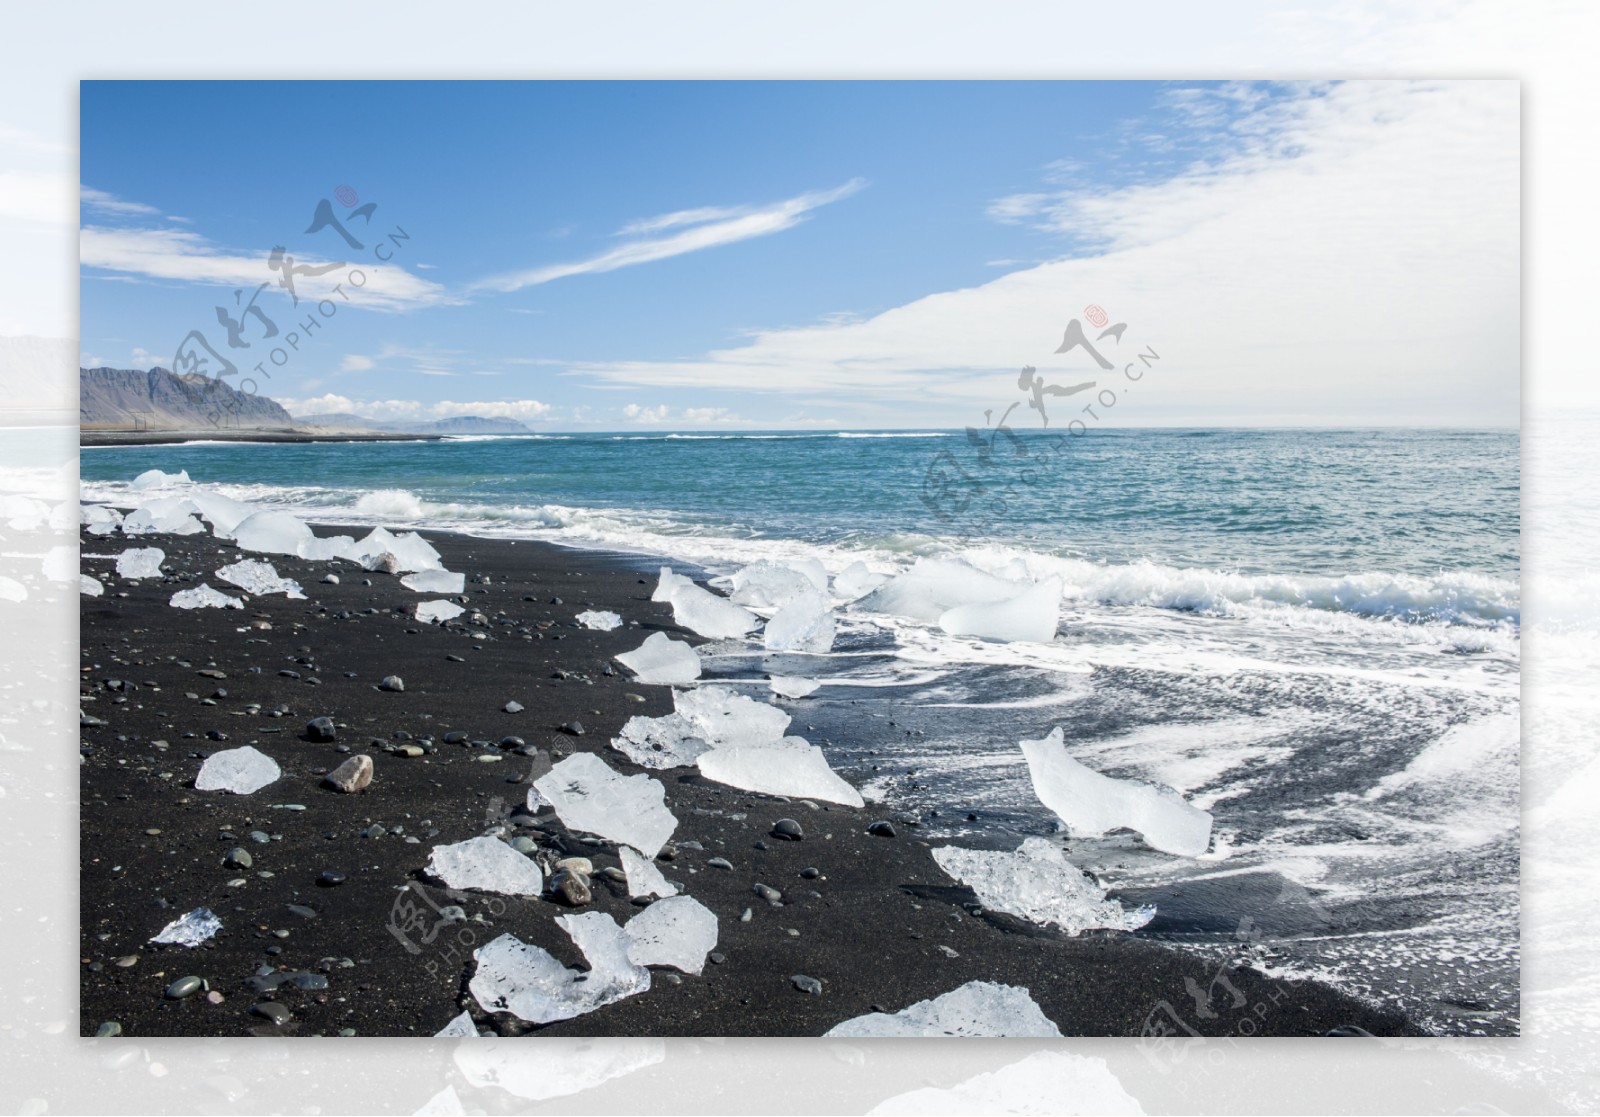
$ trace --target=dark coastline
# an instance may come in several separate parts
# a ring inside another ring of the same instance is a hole
[[[1199,1017],[1187,986],[1210,987],[1215,967],[1176,949],[1114,933],[1068,938],[1000,916],[970,914],[971,893],[945,877],[905,819],[894,839],[865,834],[881,810],[794,804],[710,783],[689,768],[657,772],[679,824],[673,842],[699,842],[658,867],[719,917],[721,963],[678,982],[660,972],[650,992],[543,1028],[481,1013],[467,992],[472,949],[507,931],[575,965],[580,956],[552,917],[568,910],[548,902],[444,891],[420,874],[432,845],[474,837],[520,813],[532,759],[508,750],[435,742],[431,754],[409,759],[386,750],[458,729],[475,742],[522,736],[530,750],[593,751],[621,773],[639,771],[607,744],[629,716],[670,711],[668,688],[636,684],[610,659],[659,629],[680,637],[668,606],[649,601],[656,563],[645,558],[427,532],[449,568],[467,574],[466,601],[490,623],[431,627],[393,610],[431,598],[350,565],[262,555],[304,587],[308,600],[255,597],[244,610],[173,610],[171,593],[214,578],[211,571],[244,555],[209,536],[81,537],[85,556],[158,545],[174,578],[122,581],[105,559],[84,558],[83,571],[106,582],[106,596],[81,599],[83,713],[107,723],[82,728],[81,1033],[115,1020],[125,1035],[431,1035],[466,1007],[479,1027],[505,1034],[591,1035],[812,1036],[876,1006],[892,1012],[975,979],[1023,985],[1065,1035],[1133,1036],[1180,1021],[1199,1035],[1317,1036],[1349,1024],[1382,1036],[1420,1034],[1406,1019],[1312,982],[1278,980],[1244,968],[1225,974],[1248,1008]],[[284,778],[249,797],[194,791],[192,781],[205,754],[252,743],[281,764]],[[397,890],[411,880],[469,913],[411,953],[390,930]],[[323,714],[340,723],[339,744],[373,756],[377,776],[366,792],[344,796],[321,785],[321,774],[345,759],[335,746],[305,740],[305,722]],[[200,905],[220,915],[224,931],[196,950],[146,945],[166,922]],[[585,844],[546,814],[515,832],[615,866],[614,846]],[[327,974],[328,990],[254,993],[244,984],[262,966]],[[624,921],[638,910],[621,886],[596,876],[593,908]],[[224,1002],[164,999],[165,985],[189,973],[205,977]],[[613,609],[631,623],[612,633],[573,628],[572,615],[585,608]],[[767,832],[784,815],[803,823],[805,841],[775,842]],[[280,1027],[248,1010],[272,998],[290,1011]],[[785,892],[785,906],[771,908],[751,891],[757,881]],[[253,854],[250,869],[224,868],[222,858],[236,845]],[[792,974],[821,979],[821,996],[798,992]],[[377,680],[392,673],[406,680],[403,694],[378,690]],[[417,836],[360,837],[374,823]],[[339,887],[317,887],[324,869],[347,875]],[[706,866],[712,856],[733,862],[732,872]],[[582,737],[559,728],[578,720]]]

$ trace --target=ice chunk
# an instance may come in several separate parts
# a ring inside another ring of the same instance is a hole
[[[488,1012],[506,1011],[532,1023],[546,1023],[578,1016],[650,989],[650,971],[628,960],[629,938],[609,914],[589,912],[555,919],[583,953],[590,967],[587,973],[569,969],[548,952],[505,933],[473,953],[477,963],[469,988],[480,1005]]]
[[[616,612],[606,611],[587,610],[576,615],[577,622],[585,628],[595,630],[610,631],[622,626],[622,618]]]
[[[1118,827],[1138,831],[1150,848],[1182,856],[1198,856],[1208,849],[1213,816],[1188,804],[1176,792],[1146,784],[1112,778],[1096,772],[1068,756],[1060,727],[1055,727],[1046,739],[1020,741],[1036,796],[1046,806],[1056,813],[1075,836],[1094,837]]]
[[[761,608],[781,608],[798,596],[816,588],[808,575],[800,570],[770,561],[760,561],[744,567],[732,576],[733,591],[730,599],[740,604]]]
[[[761,620],[748,610],[693,584],[674,586],[671,598],[675,623],[700,635],[714,639],[729,639],[741,636],[759,626]]]
[[[271,562],[247,559],[218,569],[214,572],[218,578],[255,595],[282,593],[292,599],[303,599],[305,595],[297,582],[280,576]]]
[[[701,772],[708,779],[741,789],[798,798],[820,799],[856,807],[865,805],[858,791],[832,771],[820,749],[797,737],[788,737],[779,742],[752,746],[736,746],[716,748],[701,755],[696,762]]]
[[[829,602],[822,593],[812,588],[796,597],[783,607],[768,621],[764,635],[764,646],[770,651],[797,651],[824,653],[831,649],[835,634],[835,623]]]
[[[233,533],[235,543],[243,550],[276,554],[299,555],[301,546],[315,538],[311,529],[295,516],[280,512],[263,511],[253,513],[235,526]]]
[[[798,699],[809,695],[817,690],[821,684],[815,680],[802,677],[788,676],[772,676],[769,681],[770,689],[778,696],[791,699]]]
[[[984,907],[1042,924],[1053,925],[1075,936],[1085,930],[1100,928],[1131,931],[1147,924],[1156,912],[1151,906],[1127,911],[1066,858],[1061,848],[1044,838],[1031,837],[1013,853],[947,847],[934,848],[933,857],[942,870],[971,887]]]
[[[464,593],[465,575],[440,569],[417,571],[401,578],[401,584],[407,588],[420,592],[459,594]]]
[[[359,561],[351,558],[351,552],[355,546],[354,538],[345,534],[327,537],[314,537],[305,540],[300,544],[298,554],[303,558],[314,561],[325,561],[335,559],[347,559]]]
[[[416,533],[393,534],[383,527],[376,527],[364,538],[347,549],[346,556],[366,567],[367,560],[376,559],[387,553],[394,556],[396,573],[442,569],[439,553],[426,540]]]
[[[701,668],[699,656],[691,646],[684,642],[674,640],[659,631],[650,635],[638,649],[614,657],[620,662],[634,672],[639,683],[684,685],[699,679]]]
[[[104,586],[99,580],[87,575],[80,575],[80,594],[84,596],[96,597],[104,595]]]
[[[634,715],[624,726],[619,736],[612,739],[611,746],[640,766],[653,769],[661,769],[692,765],[699,755],[711,748],[710,744],[701,738],[695,725],[680,714],[674,713],[658,718]]]
[[[460,605],[444,600],[436,600],[420,603],[416,606],[415,613],[416,620],[428,623],[439,623],[453,619],[464,613],[465,609]]]
[[[672,896],[651,904],[627,923],[623,931],[629,940],[628,959],[635,964],[642,966],[660,965],[671,966],[689,974],[701,974],[708,953],[718,944],[718,921],[716,916],[700,902],[689,896]]]
[[[434,1034],[434,1038],[480,1038],[476,1027],[472,1020],[470,1012],[464,1011]]]
[[[198,946],[214,936],[223,927],[220,919],[208,908],[200,907],[169,923],[149,941],[153,943],[178,945],[188,947]]]
[[[862,561],[854,561],[833,579],[833,592],[840,597],[852,599],[861,597],[889,581],[890,575],[872,572]]]
[[[685,576],[674,574],[669,566],[661,566],[657,587],[653,592],[651,600],[657,602],[665,602],[670,601],[674,591],[681,586],[691,586],[695,583]]]
[[[855,603],[856,608],[902,616],[930,623],[937,622],[943,613],[959,606],[996,602],[1012,598],[1029,587],[1025,584],[1004,579],[984,572],[961,560],[921,558],[910,571],[895,577]]]
[[[204,761],[195,780],[194,787],[200,791],[220,790],[240,794],[251,794],[278,780],[282,774],[279,765],[270,757],[250,745],[215,752]]]
[[[160,548],[135,548],[121,552],[116,561],[116,571],[119,577],[134,579],[161,576],[160,566],[166,556]]]
[[[843,1021],[824,1034],[827,1038],[896,1038],[940,1036],[1058,1038],[1062,1035],[1057,1026],[1045,1016],[1026,988],[983,981],[971,981],[942,996],[915,1003],[895,1014],[871,1013]]]
[[[676,896],[678,887],[667,880],[651,860],[647,859],[626,844],[619,848],[619,855],[626,878],[630,897],[650,896],[665,897]]]
[[[146,501],[129,513],[122,521],[121,530],[126,535],[158,533],[179,534],[201,534],[206,530],[196,517],[200,509],[191,500],[184,498],[159,498]]]
[[[456,843],[433,847],[427,871],[450,888],[479,890],[517,896],[537,896],[543,891],[543,877],[539,867],[534,861],[492,836],[481,836]]]
[[[130,483],[130,487],[135,490],[143,490],[179,484],[193,484],[186,470],[181,470],[177,473],[166,473],[158,469],[151,469],[140,474]]]
[[[664,804],[665,792],[662,783],[641,773],[626,778],[613,770],[601,758],[589,753],[575,753],[556,764],[532,785],[569,829],[592,833],[620,844],[631,845],[647,857],[654,857],[676,828],[677,820]]]
[[[777,707],[738,694],[726,687],[703,686],[692,691],[673,691],[675,712],[692,723],[700,737],[715,746],[763,744],[779,740],[792,720],[790,715]]]
[[[111,535],[118,529],[123,519],[122,513],[117,509],[99,505],[84,505],[80,511],[80,521],[90,534],[100,536]]]
[[[230,608],[241,609],[245,606],[242,600],[220,592],[205,582],[199,586],[174,593],[168,603],[173,607],[184,609],[215,608]]]
[[[197,488],[189,493],[188,499],[195,505],[201,518],[212,524],[213,533],[217,538],[231,539],[238,525],[258,511],[256,507],[204,489]]]
[[[1002,641],[1025,641],[1048,643],[1054,639],[1058,622],[1062,585],[1058,579],[1047,579],[1013,597],[996,602],[964,605],[950,609],[939,617],[940,628],[953,635],[968,635]]]

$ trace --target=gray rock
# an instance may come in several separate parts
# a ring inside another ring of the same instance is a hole
[[[531,838],[525,835],[519,835],[511,840],[510,844],[511,848],[522,854],[531,854],[537,850],[538,846],[536,842]]]
[[[758,883],[754,885],[753,891],[770,904],[776,906],[782,902],[782,892],[763,883]]]
[[[581,722],[577,721],[573,721],[563,724],[560,728],[564,731],[575,736],[580,736],[585,735],[585,729]]]
[[[206,980],[199,976],[191,975],[177,979],[168,985],[164,991],[164,996],[170,999],[183,999],[208,988]]]
[[[807,867],[802,869],[799,875],[804,879],[817,879],[821,875],[820,870],[814,867]]]
[[[321,887],[335,887],[343,884],[347,879],[346,874],[332,870],[326,870],[319,874],[316,884]]]
[[[872,823],[868,828],[867,833],[876,836],[892,838],[896,836],[896,831],[892,824],[885,820],[880,820]]]
[[[290,1020],[291,1014],[287,1007],[279,1003],[271,1001],[254,1003],[250,1008],[250,1014],[264,1018],[274,1026],[281,1026]]]
[[[791,975],[790,981],[797,990],[807,994],[820,996],[823,991],[823,985],[821,981],[813,977],[802,974]]]
[[[559,901],[569,906],[578,907],[589,904],[593,898],[588,878],[580,873],[568,870],[561,870],[551,878],[550,889]]]
[[[733,870],[733,865],[727,859],[720,857],[715,857],[708,860],[707,865],[709,867],[726,870]]]
[[[348,758],[325,777],[325,783],[343,793],[354,793],[365,789],[372,781],[374,770],[373,758],[365,754],[357,754]]]
[[[385,677],[379,682],[380,689],[393,692],[402,692],[406,689],[402,678],[396,675],[390,675]]]
[[[234,847],[228,851],[223,860],[223,865],[234,868],[250,868],[253,864],[253,859],[250,853],[242,847]]]
[[[312,719],[307,723],[306,732],[309,739],[316,742],[331,742],[337,739],[337,731],[334,723],[331,718],[325,716]]]
[[[507,702],[502,708],[504,712],[513,714],[522,712],[525,708],[522,704],[514,700]]]
[[[106,1021],[99,1026],[95,1034],[97,1038],[107,1038],[120,1036],[122,1032],[121,1024],[116,1021]]]
[[[783,840],[792,841],[802,840],[804,836],[803,829],[797,821],[789,818],[781,818],[775,824],[771,832],[773,837]]]

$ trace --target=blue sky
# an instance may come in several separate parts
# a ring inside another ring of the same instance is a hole
[[[1018,399],[1017,369],[1031,363],[1050,379],[1098,372],[1084,353],[1054,354],[1066,324],[1093,303],[1129,326],[1118,345],[1161,352],[1161,382],[1108,420],[1129,424],[1409,423],[1515,424],[1518,400],[1516,83],[1358,83],[1332,86],[1143,82],[845,83],[83,82],[81,107],[82,360],[122,367],[171,366],[178,343],[195,328],[247,374],[293,331],[306,336],[258,387],[301,413],[346,409],[385,418],[506,413],[542,429],[965,425]],[[215,311],[267,282],[256,303],[281,333],[267,341],[259,318],[242,319],[248,349],[229,349]],[[296,326],[353,266],[368,280],[311,334]],[[280,244],[302,265],[347,267],[297,279],[297,309],[267,260]],[[363,248],[350,249],[331,229],[305,232],[323,198]],[[384,264],[371,255],[396,227],[408,234]]]

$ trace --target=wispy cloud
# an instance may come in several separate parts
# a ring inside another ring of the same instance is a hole
[[[725,407],[700,407],[674,408],[665,404],[647,406],[631,403],[623,407],[623,416],[632,423],[653,426],[686,426],[716,424],[736,424],[744,421]]]
[[[321,414],[350,413],[377,420],[428,420],[470,415],[528,421],[546,418],[553,410],[552,405],[538,400],[456,401],[448,400],[431,402],[403,399],[359,399],[335,393],[327,393],[320,396],[301,398],[278,397],[277,401],[295,416],[313,416]]]
[[[356,354],[348,354],[340,361],[339,372],[357,372],[370,370],[374,367],[376,362],[372,357]]]
[[[85,210],[91,210],[106,214],[124,216],[161,216],[161,211],[156,207],[140,202],[122,199],[110,193],[80,184],[80,202]]]
[[[619,235],[637,235],[677,228],[681,231],[662,237],[642,237],[582,261],[551,265],[490,277],[475,284],[474,288],[508,292],[573,276],[606,272],[785,231],[803,222],[812,211],[853,194],[866,185],[863,179],[855,179],[830,190],[806,193],[765,207],[733,208],[710,207],[680,211],[630,224]]]
[[[252,289],[267,281],[276,281],[281,274],[268,268],[268,252],[251,255],[221,248],[195,232],[170,228],[125,228],[89,225],[80,230],[80,263],[85,267],[156,279]],[[297,275],[296,290],[303,306],[328,297],[337,300],[337,305],[383,311],[403,311],[457,301],[442,286],[414,275],[401,267],[363,262],[360,267],[366,283],[358,289],[350,283],[346,267],[321,276]],[[297,255],[295,264],[320,267],[329,261]]]

